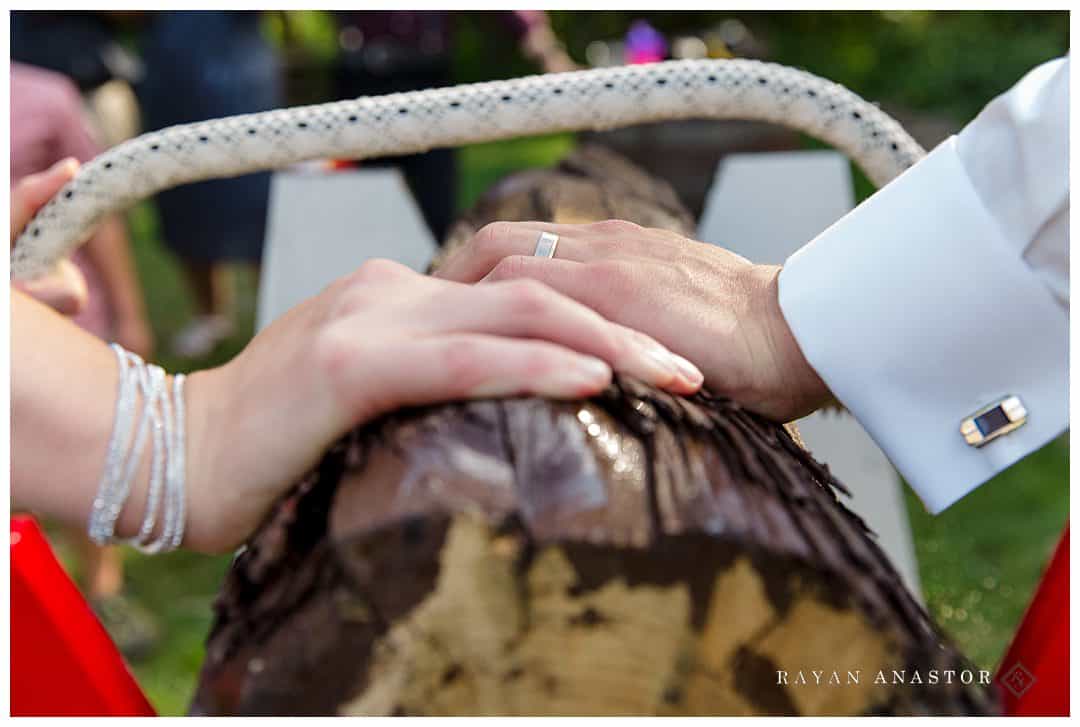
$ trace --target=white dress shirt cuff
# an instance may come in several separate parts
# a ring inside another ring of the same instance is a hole
[[[957,154],[955,136],[790,257],[779,276],[779,294],[782,311],[809,363],[876,441],[932,513],[940,512],[983,482],[1060,434],[1068,426],[1067,317],[1044,284],[1020,257],[1022,246],[1010,245],[974,189]],[[967,444],[959,431],[962,419],[1009,394],[1018,395],[1029,413],[1026,425],[977,449]]]

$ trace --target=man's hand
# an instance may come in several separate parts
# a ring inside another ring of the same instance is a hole
[[[590,309],[534,281],[521,280],[482,286],[463,285],[422,275],[389,260],[372,260],[302,303],[259,333],[237,357],[220,368],[191,374],[187,386],[189,446],[189,547],[217,552],[233,549],[258,525],[275,499],[317,462],[327,447],[352,427],[400,407],[466,399],[531,395],[570,399],[595,395],[610,383],[613,369],[682,395],[697,391],[703,379],[701,372],[644,335],[607,321]]]
[[[608,319],[648,334],[673,351],[695,362],[705,374],[707,386],[715,393],[729,396],[752,410],[778,421],[789,421],[814,411],[831,398],[827,387],[805,359],[782,314],[778,298],[779,266],[756,265],[718,246],[692,241],[668,231],[644,228],[621,220],[584,225],[565,225],[530,222],[490,224],[481,230],[469,243],[448,258],[435,275],[460,282],[482,282],[531,277],[592,308]],[[538,235],[544,230],[561,235],[554,260],[532,256]]]
[[[79,167],[77,160],[69,158],[56,163],[46,171],[24,177],[12,188],[11,209],[11,240],[12,244],[36,212],[69,181],[73,178]],[[17,281],[12,285],[64,315],[76,315],[85,307],[88,295],[86,281],[77,267],[67,259],[62,259],[52,271],[30,281]]]

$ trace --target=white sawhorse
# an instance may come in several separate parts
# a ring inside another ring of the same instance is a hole
[[[757,263],[780,264],[802,244],[809,241],[854,207],[849,161],[834,151],[799,151],[730,155],[722,161],[707,201],[698,232],[700,240],[721,245]],[[815,458],[828,463],[833,473],[852,491],[853,497],[847,503],[878,535],[879,543],[912,592],[921,600],[921,590],[912,538],[899,476],[881,451],[850,413],[818,412],[797,422],[802,436]]]
[[[327,173],[303,170],[278,172],[272,182],[266,247],[258,304],[257,326],[260,330],[281,314],[372,257],[392,258],[416,270],[425,270],[437,247],[397,169],[376,168]],[[700,240],[719,243],[754,261],[778,263],[849,210],[853,205],[849,163],[834,151],[735,154],[726,158],[710,191],[699,232]],[[849,504],[879,536],[880,543],[915,595],[920,593],[916,561],[899,480],[885,457],[851,415],[818,413],[797,423],[808,446],[855,494]]]
[[[393,259],[417,271],[425,271],[434,254],[437,246],[399,171],[394,168],[330,171],[299,169],[282,171],[275,174],[271,185],[266,240],[258,300],[256,327],[260,330],[295,305],[319,292],[336,279],[351,272],[371,257]]]

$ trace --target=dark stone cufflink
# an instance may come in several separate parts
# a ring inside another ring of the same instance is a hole
[[[961,421],[960,431],[969,445],[979,447],[1022,426],[1027,421],[1027,411],[1018,397],[1011,395],[982,409]]]

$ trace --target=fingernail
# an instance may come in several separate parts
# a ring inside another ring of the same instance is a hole
[[[610,377],[612,373],[609,365],[600,359],[589,357],[582,357],[578,365],[580,375],[586,380],[595,383],[600,382],[605,384]]]
[[[644,346],[644,351],[651,368],[657,371],[658,377],[669,376],[680,377],[690,384],[695,386],[703,382],[703,375],[693,364],[684,358],[649,340]]]
[[[69,171],[73,172],[78,170],[79,164],[78,160],[73,157],[67,157],[60,160],[53,165],[50,171]]]
[[[669,354],[674,361],[682,377],[691,384],[697,386],[704,382],[704,376],[700,369],[688,360],[670,351]]]
[[[650,343],[639,346],[642,354],[641,361],[645,369],[642,373],[644,378],[655,385],[662,385],[668,383],[671,378],[679,375],[674,363],[664,349]]]

